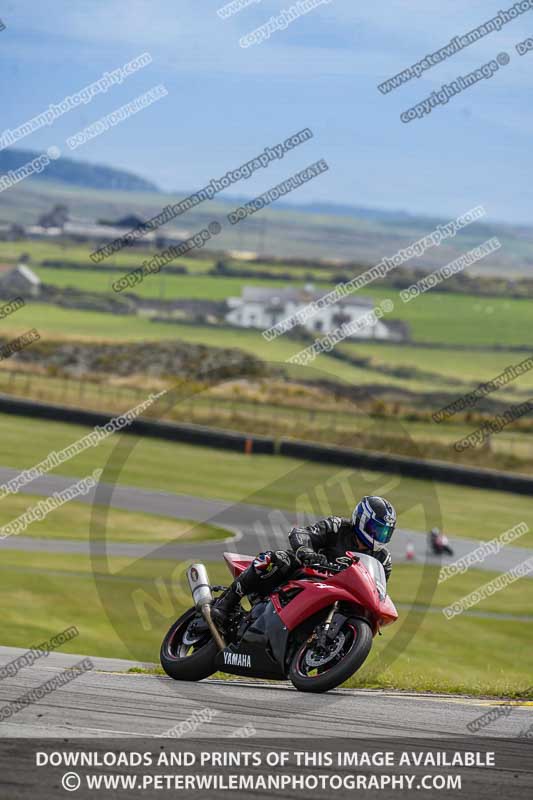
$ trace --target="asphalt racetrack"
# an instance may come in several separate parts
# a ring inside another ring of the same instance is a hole
[[[2,737],[160,737],[188,717],[207,708],[217,712],[197,733],[204,738],[225,739],[240,727],[252,725],[258,737],[278,738],[339,737],[393,737],[431,738],[472,736],[465,725],[502,702],[486,699],[373,690],[338,689],[323,695],[298,693],[289,683],[267,683],[245,680],[207,680],[200,682],[178,682],[166,677],[126,672],[134,662],[90,657],[95,668],[0,723]],[[2,706],[57,675],[84,657],[56,652],[19,671],[15,676],[0,679],[0,702]],[[476,733],[473,737],[515,737],[533,723],[533,701],[513,704],[512,711]],[[17,648],[0,647],[0,669],[25,651]]]
[[[114,486],[109,505],[126,510],[143,512],[213,524],[228,530],[229,540],[188,543],[176,542],[164,545],[104,542],[91,542],[92,554],[105,553],[110,556],[124,556],[142,558],[168,558],[176,560],[218,560],[226,550],[252,555],[267,548],[286,548],[289,528],[295,521],[293,512],[285,512],[290,525],[277,537],[268,537],[268,531],[272,529],[271,510],[264,506],[256,506],[124,486]],[[89,553],[89,543],[85,541],[47,538],[41,539],[19,535],[2,540],[2,548],[18,550],[73,553]],[[427,533],[397,529],[389,547],[393,558],[404,561],[408,542],[413,544],[417,561],[440,563],[440,559],[427,554]],[[481,564],[473,563],[470,568],[504,572],[523,563],[531,554],[531,550],[506,545],[498,554],[486,556]],[[48,475],[35,479],[20,492],[30,495],[49,495],[65,489],[73,483],[73,478]],[[479,546],[479,540],[455,538],[452,543],[454,551],[454,560],[471,552]],[[0,484],[18,475],[18,471],[12,468],[0,467]],[[78,502],[93,503],[94,491],[77,498]],[[265,531],[267,535],[258,536],[257,529]],[[533,579],[533,572],[524,577]]]

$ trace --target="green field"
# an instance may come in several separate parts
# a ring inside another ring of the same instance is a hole
[[[89,257],[92,247],[65,241],[61,243],[42,240],[28,240],[17,242],[0,242],[0,262],[16,264],[23,252],[30,256],[32,269],[38,272],[44,282],[55,283],[55,279],[62,281],[61,275],[66,272],[69,276],[68,285],[80,285],[76,282],[72,284],[72,278],[81,278],[85,271],[76,269],[76,264],[85,264],[90,267],[94,264]],[[125,271],[140,266],[145,259],[154,257],[154,247],[148,248],[123,249],[105,259],[99,266],[122,267]],[[190,276],[203,275],[214,267],[218,257],[207,252],[196,258],[184,256],[173,262],[174,265],[186,267]],[[291,263],[290,270],[292,275],[300,281],[308,281],[310,275],[315,282],[328,282],[332,268],[299,266]],[[281,263],[257,264],[253,262],[243,262],[226,256],[224,260],[227,266],[260,271],[266,269],[273,273],[285,273],[290,268]],[[93,269],[89,274],[95,282],[93,290],[98,290],[98,286],[104,287],[101,291],[107,291],[107,276]],[[42,268],[38,265],[45,260],[52,260],[72,263],[72,269]],[[169,286],[173,286],[172,281],[175,276],[169,275]],[[56,285],[66,285],[59,281]]]
[[[431,291],[406,304],[402,303],[397,290],[377,285],[359,291],[361,296],[372,298],[376,303],[390,297],[396,305],[389,318],[408,322],[414,341],[452,344],[497,346],[533,345],[530,322],[533,308],[533,300],[490,297]],[[213,277],[204,274],[214,265],[215,257],[206,252],[199,259],[185,257],[176,262],[187,267],[191,274],[183,276],[162,273],[148,278],[133,290],[142,296],[167,299],[180,298],[222,300],[240,293],[242,286],[250,283],[267,286],[276,285],[275,279]],[[23,251],[32,257],[32,266],[44,281],[60,287],[73,286],[89,291],[107,293],[111,291],[110,284],[119,274],[94,271],[39,268],[41,260],[59,260],[91,264],[89,257],[91,246],[33,240],[16,242],[0,242],[0,260],[14,263]],[[300,285],[312,278],[317,288],[327,290],[333,286],[328,268],[291,266],[290,270]],[[124,267],[125,271],[140,265],[144,259],[153,255],[154,249],[141,250],[123,250],[104,261],[104,265]],[[254,270],[285,271],[289,268],[281,264],[259,264],[236,262],[229,258],[226,263]],[[62,332],[69,335],[92,335],[81,320],[78,328],[74,319],[66,320]],[[117,333],[112,323],[100,323],[103,336],[116,337]],[[130,329],[133,339],[140,334],[137,325],[131,321],[122,329]],[[143,201],[161,203],[165,198],[146,196]],[[150,338],[158,338],[158,332],[154,332]],[[206,332],[198,330],[199,335],[207,336]],[[56,333],[61,333],[61,328],[54,327]],[[49,330],[55,325],[52,318]],[[48,327],[43,319],[43,330]]]
[[[93,248],[85,244],[75,244],[70,242],[60,243],[43,240],[25,240],[17,242],[0,242],[0,261],[7,263],[17,263],[22,253],[29,254],[31,261],[30,266],[37,271],[41,262],[47,260],[71,262],[74,267],[70,270],[50,269],[44,268],[40,274],[44,276],[49,272],[53,273],[70,272],[76,275],[82,273],[76,270],[74,266],[79,263],[84,263],[90,266],[93,262],[88,258]],[[127,249],[115,253],[103,262],[103,266],[123,267],[127,269],[140,265],[145,258],[153,257],[154,248],[138,248],[133,252]],[[203,258],[189,258],[185,256],[179,259],[179,264],[187,267],[188,271],[201,273],[205,272],[213,267],[214,261],[212,257],[207,256]]]
[[[358,291],[359,295],[380,301],[391,296],[396,306],[391,318],[406,320],[412,325],[414,338],[419,341],[482,344],[486,343],[484,339],[476,342],[470,334],[480,326],[492,328],[494,321],[507,329],[511,317],[515,317],[516,303],[528,305],[533,301],[454,294],[430,293],[406,305],[402,304],[397,291],[379,285]],[[244,285],[272,286],[303,285],[311,279],[317,290],[329,291],[333,286],[331,268],[308,267],[270,263],[239,262],[231,258],[224,259],[228,266],[260,272],[266,269],[273,274],[291,272],[295,280],[289,284],[271,279],[260,278],[214,277],[206,274],[215,264],[216,258],[207,254],[199,258],[181,257],[175,264],[185,266],[190,274],[181,276],[163,272],[151,277],[135,287],[133,291],[144,298],[222,300],[240,293]],[[44,282],[59,287],[75,287],[86,291],[106,293],[112,292],[111,283],[119,277],[118,273],[75,269],[76,262],[91,265],[88,246],[29,240],[21,242],[0,242],[0,261],[15,263],[23,250],[31,256],[33,268]],[[123,267],[125,271],[140,266],[144,259],[153,257],[154,249],[135,249],[134,251],[122,250],[102,262],[102,266]],[[468,327],[469,339],[454,339],[457,313],[465,319],[464,324]],[[73,262],[73,269],[43,268],[38,264],[45,259]],[[529,344],[527,329],[522,331],[525,339],[504,342],[508,344]],[[454,319],[453,332],[443,324]],[[524,314],[518,306],[520,321]],[[432,325],[435,320],[438,330]]]
[[[451,389],[453,384],[449,381],[463,381],[470,386],[487,381],[501,373],[509,366],[518,364],[529,356],[528,352],[515,352],[503,350],[479,351],[466,349],[460,350],[443,347],[436,349],[404,345],[392,345],[361,342],[356,344],[342,344],[339,349],[357,357],[371,358],[371,367],[384,367],[392,369],[407,367],[429,372],[439,379]],[[504,395],[509,397],[533,389],[533,370],[523,374],[490,396],[495,399]],[[455,389],[458,397],[462,389],[459,384]],[[376,373],[376,382],[380,379]],[[380,376],[387,379],[387,375]]]
[[[444,350],[442,354],[442,372],[440,374],[441,352],[409,347],[404,361],[404,347],[387,347],[381,352],[381,346],[363,343],[340,346],[356,356],[372,355],[376,362],[396,367],[406,364],[427,370],[428,361],[434,360],[432,372],[442,376],[437,382],[430,376],[418,378],[400,378],[347,363],[324,353],[319,355],[310,367],[286,366],[287,359],[307,345],[284,337],[267,342],[258,331],[179,324],[152,323],[145,317],[116,315],[97,312],[64,309],[33,302],[3,321],[2,334],[9,338],[18,336],[35,326],[43,339],[82,339],[96,341],[151,341],[175,339],[182,341],[228,348],[239,348],[252,353],[270,364],[284,366],[296,377],[319,379],[326,376],[356,385],[374,384],[423,393],[439,390],[459,395],[469,388],[474,388],[481,379],[488,380],[508,365],[516,363],[526,357],[525,353],[498,353],[492,367],[490,354],[472,352],[458,353],[459,377],[466,382],[458,386],[449,384],[450,370],[455,356],[454,351]],[[532,377],[526,374],[501,391],[497,397],[513,399],[513,390],[527,390],[531,384]],[[475,365],[480,354],[479,364],[473,368],[476,377],[469,382],[469,358]]]
[[[267,506],[294,512],[306,510],[324,516],[331,513],[346,514],[350,511],[342,479],[348,478],[353,503],[364,493],[390,494],[400,511],[399,526],[418,530],[426,530],[434,525],[441,513],[445,530],[451,537],[458,536],[487,540],[524,520],[532,529],[519,541],[522,546],[533,546],[533,508],[529,497],[396,476],[351,470],[317,463],[306,463],[282,457],[243,454],[145,438],[121,437],[122,446],[134,446],[121,472],[115,475],[116,454],[110,461],[112,451],[119,440],[115,437],[87,450],[61,465],[56,473],[76,477],[86,476],[95,469],[109,467],[102,477],[122,484],[170,492]],[[2,438],[0,464],[21,469],[30,468],[45,458],[51,450],[60,450],[88,433],[90,429],[67,424],[0,415]],[[503,523],[501,509],[507,507],[512,496],[512,513]],[[315,496],[318,487],[320,497],[325,490],[327,502],[317,506]]]
[[[533,345],[533,332],[531,326],[531,320],[533,313],[533,300],[484,297],[454,293],[429,292],[404,305],[399,296],[389,289],[371,287],[368,292],[377,302],[390,297],[395,304],[394,310],[389,317],[402,320],[410,325],[413,341],[450,344],[496,346]]]
[[[27,647],[43,641],[75,623],[81,634],[62,648],[66,652],[135,659],[150,662],[157,662],[160,643],[172,620],[190,605],[190,599],[183,588],[171,602],[162,602],[158,609],[140,601],[140,597],[157,596],[154,580],[171,577],[169,563],[146,559],[132,564],[122,559],[111,558],[107,570],[104,559],[96,559],[93,571],[86,557],[39,553],[21,553],[6,551],[0,566],[0,599],[3,610],[3,645]],[[447,621],[440,612],[440,603],[448,600],[450,590],[446,588],[446,596],[437,594],[430,613],[410,612],[400,606],[400,619],[375,640],[373,651],[363,670],[346,684],[423,690],[467,692],[472,694],[519,695],[531,684],[531,648],[524,643],[531,642],[532,622],[476,618],[465,615]],[[398,603],[408,602],[421,577],[420,569],[413,565],[396,568],[389,586],[391,597]],[[533,582],[524,580],[499,593],[499,609],[519,614],[531,607]],[[491,579],[491,573],[473,572],[461,578],[457,593],[477,588],[480,576]],[[229,574],[222,564],[207,564],[212,582],[228,582]],[[378,659],[385,650],[387,654],[386,668],[377,673]],[[479,603],[478,610],[491,610],[491,601]]]
[[[198,273],[190,275],[176,275],[163,272],[151,276],[135,287],[131,291],[143,298],[156,298],[166,300],[182,299],[209,300],[220,301],[232,296],[240,296],[243,287],[251,284],[263,286],[280,287],[280,282],[273,279],[259,279],[231,277],[216,277]],[[113,292],[112,283],[120,278],[120,274],[115,272],[105,273],[94,271],[74,270],[47,268],[36,268],[35,271],[43,282],[59,287],[74,287],[84,291],[106,293]],[[289,285],[303,286],[306,281],[302,279]],[[316,287],[327,289],[328,284],[321,284]]]
[[[230,535],[227,530],[211,525],[139,512],[131,512],[116,508],[110,508],[107,514],[105,538],[93,532],[92,539],[104,538],[110,542],[135,542],[163,544],[170,542],[188,542],[226,539]],[[88,541],[90,533],[92,506],[81,502],[71,501],[67,504],[53,510],[43,519],[32,522],[20,535],[43,539],[68,539]],[[16,494],[3,497],[0,503],[0,528],[37,505],[46,496]]]
[[[257,331],[186,325],[172,325],[161,323],[152,323],[145,317],[117,315],[86,311],[70,310],[37,303],[25,306],[3,322],[2,331],[4,336],[15,337],[35,326],[43,339],[86,339],[96,341],[110,340],[125,341],[141,341],[179,339],[183,341],[228,348],[237,347],[250,352],[278,366],[284,365],[288,358],[298,352],[303,345],[283,337],[269,344]],[[365,371],[349,365],[323,354],[315,362],[316,368],[328,376],[356,383],[364,381]],[[293,371],[303,376],[312,376],[317,370],[294,367]]]
[[[395,309],[390,318],[407,321],[414,341],[428,344],[447,343],[450,347],[417,347],[411,344],[394,345],[361,341],[339,344],[335,351],[357,359],[370,358],[369,365],[356,365],[322,353],[308,369],[285,366],[287,360],[307,345],[284,337],[266,343],[259,331],[197,325],[152,323],[147,317],[127,316],[65,309],[34,302],[2,322],[2,332],[11,339],[31,327],[36,327],[44,339],[72,339],[122,341],[178,340],[211,346],[236,347],[252,353],[273,365],[282,365],[294,377],[307,379],[328,378],[354,385],[377,386],[376,393],[386,388],[389,397],[396,398],[395,392],[410,393],[415,403],[425,395],[439,392],[453,399],[526,357],[527,353],[507,350],[477,351],[475,347],[532,345],[530,320],[533,309],[533,301],[429,292],[408,304],[403,304],[393,289],[372,286],[360,293],[378,302],[388,297],[395,300]],[[179,276],[163,273],[149,278],[134,289],[143,297],[182,298],[220,300],[239,294],[244,284],[275,285],[273,280],[216,277],[204,275],[214,262],[206,254],[206,258],[181,260],[194,274]],[[36,262],[48,257],[88,262],[87,246],[59,245],[55,243],[30,241],[18,243],[0,242],[0,257],[14,260],[23,245]],[[43,280],[61,287],[70,286],[110,294],[110,284],[118,275],[93,271],[36,268]],[[532,370],[492,395],[489,399],[508,405],[528,399],[533,385]],[[455,427],[418,424],[412,426],[412,436],[425,446],[432,441],[451,443],[462,435]],[[508,430],[492,442],[495,451],[531,461],[531,445],[521,441],[522,434]],[[128,269],[151,253],[147,251],[123,251],[108,261]],[[305,269],[295,268],[302,282]],[[503,468],[521,468],[502,461]],[[317,287],[324,289],[333,284],[317,283]],[[452,345],[462,345],[465,349],[453,349]],[[384,421],[383,432],[390,426]]]
[[[375,665],[381,651],[387,644],[387,632],[381,637],[361,672],[349,680],[345,685],[394,689],[504,696],[522,696],[529,689],[527,696],[531,699],[531,648],[524,647],[524,643],[531,640],[533,633],[533,622],[528,622],[475,618],[462,616],[449,622],[437,614],[420,615],[412,614],[410,625],[420,624],[413,638],[390,667],[376,673]]]
[[[385,299],[392,299],[395,306],[389,317],[408,323],[413,341],[429,343],[461,344],[467,346],[483,345],[512,346],[533,344],[530,322],[533,312],[533,300],[475,296],[452,293],[429,292],[407,304],[403,304],[396,289],[375,286],[359,291],[361,297],[370,298],[377,304]],[[187,298],[219,301],[232,296],[239,296],[244,285],[272,286],[281,285],[272,279],[233,278],[202,275],[177,276],[163,273],[146,279],[133,290],[141,296],[166,299]],[[43,269],[38,271],[42,280],[61,287],[74,286],[88,291],[111,292],[111,282],[117,279],[117,272],[110,275],[94,272]],[[317,289],[328,291],[334,284],[316,283]]]

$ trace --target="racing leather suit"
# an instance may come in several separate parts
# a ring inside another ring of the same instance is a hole
[[[363,552],[376,558],[382,563],[388,581],[392,568],[392,560],[389,552],[385,547],[374,551],[366,550],[355,536],[352,520],[332,515],[309,526],[292,528],[288,538],[291,550],[266,551],[258,555],[251,564],[234,582],[230,590],[240,596],[255,593],[265,594],[271,592],[276,586],[285,581],[301,566],[300,557],[310,550],[322,555],[330,562],[334,562],[338,558],[346,555],[346,551]]]

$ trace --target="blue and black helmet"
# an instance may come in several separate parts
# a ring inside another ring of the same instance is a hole
[[[352,513],[352,520],[356,536],[365,548],[372,550],[376,550],[385,545],[390,541],[396,525],[396,512],[391,503],[379,496],[364,496]]]

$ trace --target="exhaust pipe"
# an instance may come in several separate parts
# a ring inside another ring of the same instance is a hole
[[[197,563],[191,565],[187,571],[187,577],[195,606],[202,614],[205,620],[219,649],[224,649],[226,645],[222,636],[212,619],[211,612],[211,606],[213,602],[213,597],[207,571],[203,564]]]

